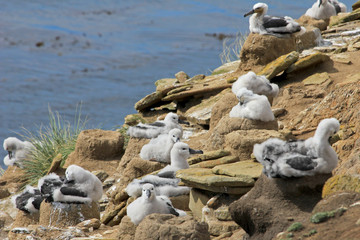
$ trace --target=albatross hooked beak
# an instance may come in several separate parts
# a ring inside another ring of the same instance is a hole
[[[201,150],[196,150],[189,148],[190,155],[191,154],[203,154],[203,151]]]
[[[11,159],[13,155],[12,152],[13,151],[8,151],[8,155],[10,159]]]
[[[182,124],[190,125],[190,123],[179,118],[178,121],[181,125]]]
[[[246,17],[255,13],[255,10],[254,9],[249,12],[245,14],[244,13],[244,17]]]

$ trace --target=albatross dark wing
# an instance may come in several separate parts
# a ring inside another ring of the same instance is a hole
[[[165,123],[158,121],[155,122],[147,124],[148,125],[156,127],[164,127],[165,125]]]
[[[64,195],[69,195],[81,197],[87,197],[87,194],[75,188],[69,187],[62,187],[60,190],[60,192]]]
[[[281,17],[267,16],[266,14],[263,19],[263,26],[266,28],[272,28],[283,27],[287,26],[288,23],[285,18]]]
[[[164,178],[175,178],[175,171],[164,171],[166,172],[158,173],[157,176]]]
[[[286,163],[292,167],[294,169],[302,171],[306,171],[313,170],[317,165],[318,164],[314,161],[313,160],[317,158],[315,158],[310,157],[301,155],[297,155],[286,160]]]
[[[35,208],[39,210],[40,208],[41,202],[43,201],[43,197],[42,199],[41,195],[36,196],[34,197],[34,201],[32,203]]]
[[[165,199],[161,197],[161,200],[166,202],[166,204],[170,214],[172,214],[176,216],[179,216],[179,214],[172,205],[172,204]]]
[[[330,0],[329,3],[330,1],[330,5],[331,4],[335,7],[336,13],[337,14],[341,12],[341,8],[339,4],[335,1]]]

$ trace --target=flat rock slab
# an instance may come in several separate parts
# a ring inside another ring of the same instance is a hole
[[[180,178],[187,186],[193,187],[213,192],[218,192],[232,194],[243,194],[249,191],[255,182],[252,178],[247,176],[239,177],[232,177],[221,175],[217,175],[213,173],[211,169],[201,168],[188,168],[190,169],[185,169],[177,171],[176,177]]]
[[[305,69],[330,60],[330,57],[323,53],[317,52],[315,53],[314,53],[299,59],[289,67],[286,71],[288,73],[304,70]]]
[[[205,153],[188,159],[189,166],[190,165],[195,164],[204,161],[211,160],[224,157],[225,156],[227,156],[231,154],[230,151],[225,150],[221,149],[219,150],[218,150],[206,152]]]
[[[219,165],[233,163],[239,161],[239,158],[235,156],[227,156],[217,159],[205,161],[191,165],[190,168],[212,168]]]
[[[218,94],[210,97],[202,100],[200,104],[194,106],[188,109],[185,113],[186,118],[191,122],[202,125],[209,125],[211,116],[212,110],[217,101],[222,97],[222,94]]]
[[[157,93],[158,92],[162,92],[163,94],[167,94],[167,92],[168,92],[175,88],[177,86],[175,85],[179,83],[180,82],[176,79],[170,78],[166,78],[158,80],[155,83]]]
[[[191,97],[195,95],[203,95],[216,91],[220,91],[227,88],[231,88],[231,86],[233,85],[225,83],[227,84],[220,84],[215,86],[199,87],[191,89],[191,90],[179,92],[174,94],[169,95],[163,98],[162,97],[162,101],[169,101],[178,100],[182,100],[186,98]]]
[[[229,72],[234,71],[238,68],[241,61],[240,60],[236,60],[238,61],[235,61],[223,64],[223,65],[213,70],[212,75],[216,75],[225,73]]]
[[[335,62],[346,64],[350,64],[352,63],[349,55],[344,53],[340,53],[342,54],[335,54],[331,56],[331,59]]]
[[[260,75],[265,75],[269,80],[273,78],[278,74],[285,70],[298,60],[299,56],[299,53],[295,51],[291,52],[291,53],[281,56],[268,64],[263,68],[264,69],[257,74]]]
[[[340,14],[336,16],[332,16],[330,19],[329,27],[330,25],[330,27],[343,23],[358,20],[356,19],[360,19],[360,9],[356,9],[355,11],[348,13]]]
[[[247,161],[242,161],[234,163],[226,164],[217,166],[212,169],[212,172],[219,175],[225,175],[233,177],[241,177],[245,175],[250,177],[253,178],[259,178],[262,172],[263,167],[260,163],[252,161],[253,160],[245,160]]]
[[[317,73],[308,77],[302,81],[304,84],[305,85],[319,85],[325,82],[330,79],[330,77],[327,72],[322,72],[324,73]]]
[[[142,99],[137,102],[134,107],[135,107],[136,110],[141,111],[152,106],[157,103],[161,102],[162,97],[163,99],[164,94],[161,92],[154,92],[146,96]]]

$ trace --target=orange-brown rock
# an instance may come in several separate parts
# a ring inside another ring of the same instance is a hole
[[[208,231],[208,227],[206,223],[195,222],[190,216],[178,217],[173,215],[165,214],[151,214],[144,218],[141,222],[136,229],[135,235],[134,239],[144,240],[161,239],[195,239],[210,240],[210,235]]]
[[[297,21],[300,25],[305,26],[310,26],[318,28],[322,31],[326,29],[329,24],[329,19],[325,20],[321,19],[316,19],[309,16],[303,15]]]
[[[75,151],[69,155],[64,166],[65,168],[72,164],[78,165],[90,171],[102,169],[110,175],[115,172],[123,153],[123,149],[124,139],[120,133],[116,131],[108,131],[97,129],[87,130],[81,132],[78,137],[76,144]]]
[[[296,37],[283,38],[279,38],[274,36],[268,35],[262,35],[258,34],[250,33],[242,47],[240,54],[240,58],[241,62],[240,67],[244,69],[244,66],[265,65],[279,57],[283,55],[291,52],[296,50]]]
[[[75,226],[81,222],[91,219],[95,218],[100,220],[100,215],[98,203],[94,202],[90,204],[71,204],[55,202],[51,203],[47,203],[43,201],[40,207],[40,213],[39,224],[45,226],[52,226],[62,228],[70,226]]]

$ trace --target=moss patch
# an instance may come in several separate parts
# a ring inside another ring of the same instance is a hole
[[[317,230],[316,229],[312,229],[311,231],[310,229],[310,232],[306,234],[302,235],[305,237],[309,237],[316,234],[317,232]]]
[[[330,218],[335,217],[335,215],[339,215],[341,216],[346,210],[346,208],[340,208],[335,210],[327,212],[319,212],[313,215],[310,220],[313,223],[319,223],[327,221]]]
[[[128,128],[126,127],[122,127],[122,128],[117,130],[124,138],[124,142],[123,149],[125,150],[127,146],[130,139],[130,137],[127,133]]]
[[[293,223],[287,230],[288,232],[299,231],[303,229],[305,227],[301,224],[303,223],[297,222]]]
[[[211,75],[217,75],[229,72],[231,70],[226,69],[222,69],[222,70],[212,72]]]
[[[335,215],[336,214],[332,211],[328,212],[319,212],[313,215],[310,220],[313,223],[321,223],[326,221],[330,218],[334,217]]]
[[[360,192],[360,178],[348,175],[336,175],[327,180],[323,188],[322,196],[323,198],[336,192],[347,191],[349,191]]]

